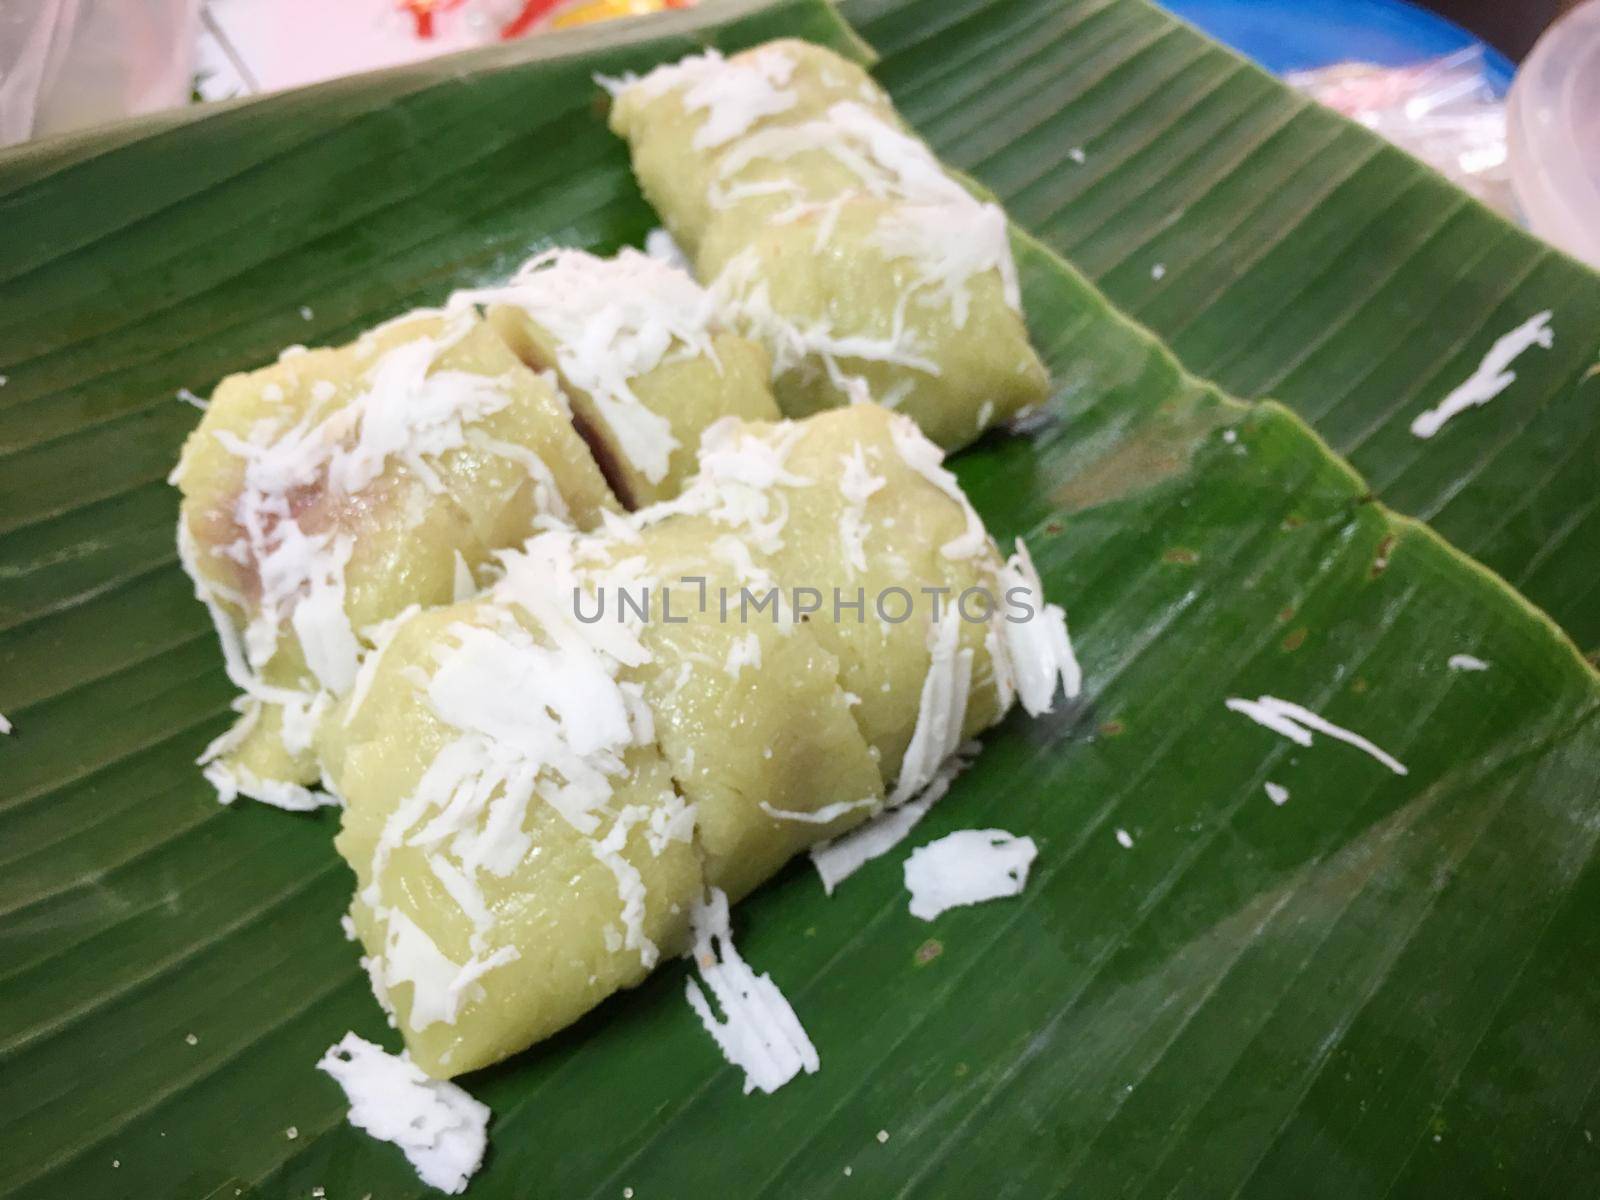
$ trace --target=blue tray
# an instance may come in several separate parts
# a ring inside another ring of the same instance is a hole
[[[1170,11],[1276,73],[1318,67],[1350,59],[1399,66],[1445,55],[1483,43],[1444,18],[1400,0],[1162,0]],[[1509,86],[1515,68],[1503,55],[1485,46],[1485,70],[1491,84],[1502,95]]]

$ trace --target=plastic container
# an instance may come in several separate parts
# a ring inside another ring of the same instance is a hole
[[[1535,46],[1515,78],[1508,101],[1507,124],[1508,155],[1514,196],[1531,229],[1550,243],[1600,269],[1600,0],[1588,0],[1552,26]]]

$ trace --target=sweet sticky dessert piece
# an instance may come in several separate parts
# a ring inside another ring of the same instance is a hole
[[[993,424],[1043,400],[1048,380],[1018,316],[1020,301],[1003,213],[986,205],[975,218],[964,206],[898,204],[856,194],[827,209],[811,209],[789,221],[772,223],[745,239],[720,269],[715,289],[732,325],[771,349],[774,360],[774,388],[789,416],[805,416],[866,395],[912,418],[928,437],[943,447],[963,446]]]
[[[709,434],[702,455],[702,474],[677,502],[662,508],[695,510],[751,539],[767,556],[777,577],[817,592],[817,608],[806,615],[807,629],[838,660],[841,685],[852,697],[852,715],[871,749],[885,783],[920,787],[962,739],[992,724],[1012,702],[1012,686],[1002,637],[1008,630],[1003,592],[1019,584],[950,474],[941,466],[941,453],[907,417],[870,404],[857,404],[802,420],[773,424],[725,423]],[[930,677],[949,689],[956,717],[942,717],[932,761],[924,761],[930,726],[909,771],[902,768],[927,706],[923,694]]]
[[[787,598],[774,598],[780,582],[771,560],[745,538],[705,517],[679,515],[642,525],[634,537],[597,540],[589,555],[601,568],[586,573],[591,589],[604,588],[606,578],[627,578],[638,592],[648,588],[648,618],[638,632],[648,658],[624,675],[639,680],[655,718],[656,736],[681,794],[691,804],[708,884],[738,900],[816,840],[842,832],[882,806],[884,789],[875,758],[852,716],[853,697],[841,686],[839,661],[818,638],[816,626],[794,616]],[[616,619],[620,596],[595,596],[601,619]]]
[[[518,558],[487,598],[416,615],[400,626],[374,663],[370,686],[350,696],[325,724],[318,748],[345,807],[336,847],[356,872],[358,886],[351,913],[377,996],[391,1009],[416,1064],[433,1077],[447,1077],[495,1062],[562,1028],[613,991],[639,983],[660,958],[685,949],[691,906],[701,893],[703,875],[692,839],[693,817],[676,793],[639,688],[618,679],[624,663],[642,653],[630,631],[611,625],[592,637],[540,573],[562,567],[536,554]],[[571,535],[545,535],[558,547]],[[516,602],[526,594],[537,613]]]
[[[607,259],[578,250],[560,249],[544,253],[527,262],[506,285],[456,293],[451,306],[484,305],[490,322],[530,367],[554,372],[572,405],[574,418],[622,503],[632,509],[675,496],[694,469],[701,432],[716,419],[730,415],[752,420],[777,419],[778,409],[769,389],[770,359],[762,346],[734,334],[721,317],[710,295],[682,270],[628,248]]]
[[[337,845],[359,880],[351,914],[378,997],[390,1008],[418,1066],[437,1078],[484,1066],[551,1034],[686,945],[691,914],[710,888],[742,896],[793,855],[913,796],[966,737],[998,721],[1016,697],[1040,713],[1074,670],[1059,610],[1045,606],[1025,556],[1003,560],[928,440],[904,417],[866,404],[795,422],[717,422],[701,440],[699,473],[680,496],[588,531],[549,530],[501,557],[502,575],[481,597],[392,622],[343,701],[322,719],[315,749],[345,807]],[[836,588],[847,604],[859,587],[866,605],[856,614],[816,600]],[[884,620],[875,593],[897,589],[908,602]],[[995,603],[987,608],[959,599],[976,590]]]
[[[935,442],[952,449],[1047,396],[1048,376],[1028,340],[1005,215],[947,172],[925,145],[903,126],[883,92],[860,69],[826,50],[801,42],[780,40],[726,59],[712,51],[657,69],[642,78],[613,81],[612,128],[628,140],[640,184],[738,331],[766,346],[774,361],[773,391],[786,415],[798,416],[851,402],[863,393],[912,417]]]
[[[212,749],[208,774],[226,799],[238,792],[289,807],[313,807],[320,798],[305,787],[318,777],[310,742],[318,720],[335,698],[348,692],[378,625],[413,605],[440,605],[471,589],[496,551],[518,544],[545,522],[592,523],[617,505],[553,385],[523,365],[495,330],[471,313],[422,312],[383,325],[345,347],[287,352],[275,365],[222,380],[171,477],[183,494],[178,535],[183,561],[215,617],[232,680],[242,689],[240,721]]]
[[[567,1025],[607,994],[638,983],[661,956],[682,952],[691,910],[708,885],[741,897],[818,838],[847,829],[881,805],[883,787],[838,683],[837,664],[798,622],[722,623],[713,608],[699,612],[696,580],[757,582],[739,551],[710,550],[710,541],[730,536],[691,516],[637,530],[544,534],[505,558],[506,574],[483,598],[412,616],[370,658],[361,683],[324,723],[316,748],[346,809],[336,846],[358,875],[352,927],[365,946],[375,993],[392,1012],[419,1067],[443,1078],[501,1059]],[[652,620],[618,621],[618,587],[652,610]],[[735,565],[725,573],[703,565],[721,554]]]
[[[760,157],[762,131],[785,128],[819,119],[836,103],[857,103],[901,129],[890,99],[861,67],[820,47],[797,39],[781,39],[726,58],[713,49],[658,68],[643,77],[605,81],[614,98],[610,119],[612,129],[629,142],[634,171],[644,193],[677,243],[695,260],[708,227],[736,207],[751,220],[780,211],[796,199],[827,192],[843,193],[861,187],[858,169],[823,146],[791,147],[783,159]]]

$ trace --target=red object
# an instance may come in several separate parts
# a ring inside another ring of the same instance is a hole
[[[562,0],[527,0],[521,12],[501,29],[501,38],[507,40],[519,37],[527,32],[540,20],[549,14],[562,3]]]
[[[416,24],[416,33],[419,38],[430,39],[434,36],[434,14],[458,7],[465,0],[400,0],[400,7],[412,14]]]
[[[556,9],[562,6],[565,0],[528,0],[524,7],[513,20],[503,27],[501,34],[502,39],[510,40],[519,37],[528,32],[537,23]],[[662,0],[663,8],[674,9],[691,7],[696,0]]]

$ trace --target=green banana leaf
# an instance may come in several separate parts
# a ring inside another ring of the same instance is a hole
[[[1042,848],[1025,896],[918,921],[907,914],[898,853],[871,864],[829,898],[798,863],[735,913],[741,951],[785,989],[820,1050],[823,1069],[770,1096],[747,1096],[685,1005],[681,962],[536,1050],[465,1081],[495,1112],[489,1160],[468,1194],[481,1197],[1188,1195],[1578,1195],[1595,1179],[1600,1012],[1596,933],[1600,682],[1542,613],[1422,526],[1393,514],[1287,409],[1226,399],[1037,242],[1017,236],[1031,324],[1056,380],[1052,422],[1027,437],[990,437],[955,463],[997,536],[1026,535],[1051,594],[1066,604],[1087,675],[1085,699],[1045,719],[1006,723],[907,846],[958,828],[996,826],[1032,835]],[[311,1065],[347,1029],[395,1045],[337,924],[352,882],[328,843],[337,818],[217,805],[191,759],[226,724],[229,692],[207,623],[173,560],[174,497],[161,481],[196,413],[175,399],[294,341],[326,342],[453,287],[497,276],[550,240],[611,249],[655,225],[597,108],[590,73],[638,69],[706,42],[734,48],[783,32],[851,49],[853,37],[820,2],[727,7],[531,43],[47,144],[0,158],[0,707],[17,726],[0,747],[0,1195],[11,1197],[406,1197],[424,1192],[397,1151],[348,1127],[341,1093]],[[1225,699],[1268,694],[1300,702],[1371,738],[1410,768],[1404,778],[1326,736],[1302,749],[1224,709]],[[971,39],[954,36],[901,86],[960,88]],[[1483,673],[1448,669],[1457,652],[1489,661]],[[1281,808],[1262,793],[1269,779],[1291,790]]]
[[[1289,404],[1360,471],[1386,503],[1418,518],[1498,572],[1569,630],[1587,653],[1600,650],[1600,277],[1512,226],[1376,135],[1314,104],[1144,0],[845,0],[844,11],[883,56],[879,77],[940,153],[993,188],[1015,218],[1095,281],[1113,302],[1164,338],[1189,369],[1243,398],[1270,396]],[[1411,436],[1409,422],[1471,373],[1497,336],[1549,308],[1556,344],[1518,359],[1516,383],[1488,406],[1461,415],[1428,442]]]

